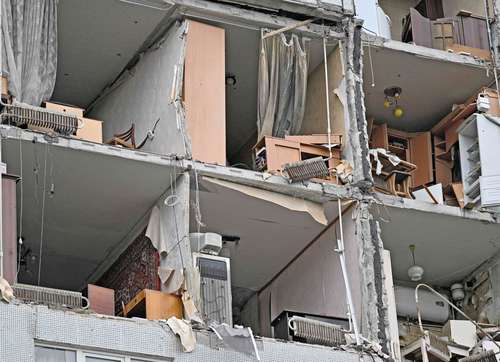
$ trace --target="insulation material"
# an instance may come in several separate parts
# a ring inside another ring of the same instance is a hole
[[[181,99],[187,27],[185,23],[175,23],[168,31],[164,38],[144,53],[134,68],[125,71],[115,83],[110,86],[90,108],[89,113],[90,118],[103,120],[103,133],[105,139],[110,139],[115,134],[123,132],[129,129],[135,123],[135,139],[142,142],[154,129],[154,136],[148,140],[141,150],[164,155],[174,153],[184,155],[190,155],[190,147],[185,130],[185,117]],[[155,129],[155,123],[159,118],[159,121]]]
[[[255,341],[252,330],[249,328],[234,328],[224,323],[219,325],[211,325],[211,329],[215,332],[218,338],[221,339],[226,347],[235,351],[237,351],[255,358],[260,362],[260,356]]]
[[[283,137],[289,134],[298,134],[301,128],[305,110],[308,67],[308,56],[304,40],[293,34],[289,39],[282,33],[262,40],[259,61],[258,84],[258,139],[267,136]]]
[[[57,67],[57,8],[58,0],[1,0],[1,33],[2,43],[1,73],[8,78],[9,90],[16,101],[38,106],[44,101],[50,99],[55,86]]]
[[[241,192],[247,195],[263,200],[274,203],[291,210],[296,211],[308,212],[314,220],[323,225],[327,225],[327,218],[326,218],[323,205],[307,200],[296,198],[290,196],[256,188],[214,178],[204,177],[205,180],[224,187]]]
[[[8,281],[1,277],[0,278],[0,296],[3,301],[10,303],[14,298],[14,293],[12,288],[8,282]]]
[[[192,258],[189,237],[189,175],[183,174],[175,183],[171,188],[168,195],[164,197],[154,206],[150,216],[146,234],[160,255],[160,264],[158,272],[161,282],[161,290],[166,293],[174,293],[180,290],[184,283],[184,274],[186,267],[193,271],[192,262]]]
[[[181,343],[183,347],[185,352],[190,352],[194,351],[196,344],[196,339],[190,324],[183,320],[179,319],[175,317],[172,317],[167,320],[167,324],[175,334],[176,334],[180,337]]]

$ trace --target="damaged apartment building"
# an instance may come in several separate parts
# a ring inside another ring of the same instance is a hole
[[[496,0],[2,0],[1,4],[0,201],[0,361],[72,362],[237,361],[500,361],[500,144],[500,105],[498,73],[500,30],[500,2]]]

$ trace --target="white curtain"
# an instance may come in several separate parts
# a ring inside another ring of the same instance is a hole
[[[258,139],[267,136],[283,137],[288,134],[297,134],[300,130],[304,115],[307,85],[308,63],[308,56],[304,40],[293,34],[288,38],[283,34],[262,39],[259,61],[258,110]]]
[[[58,0],[1,0],[1,35],[2,39],[1,74],[9,79],[9,91],[15,97],[16,101],[38,106],[44,101],[50,99],[55,86],[57,67],[57,6]]]

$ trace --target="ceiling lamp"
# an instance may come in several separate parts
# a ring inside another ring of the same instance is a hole
[[[398,105],[398,101],[402,92],[402,91],[401,87],[396,86],[392,86],[384,89],[384,96],[385,94],[384,103],[384,107],[390,109],[388,108],[394,107],[393,109],[393,113],[394,117],[399,118],[400,118],[404,115],[404,111],[402,107]]]
[[[409,247],[412,256],[413,264],[408,269],[408,275],[411,281],[416,282],[420,281],[422,279],[424,272],[424,268],[416,264],[415,259],[415,245],[411,244]]]

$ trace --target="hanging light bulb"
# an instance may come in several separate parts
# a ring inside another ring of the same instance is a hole
[[[424,268],[416,264],[415,259],[415,245],[411,244],[409,247],[412,257],[413,261],[413,265],[409,267],[408,271],[408,275],[411,281],[417,282],[421,280],[423,276],[424,272]]]
[[[402,107],[398,105],[394,108],[393,113],[394,117],[399,118],[400,118],[404,115],[404,111]]]

